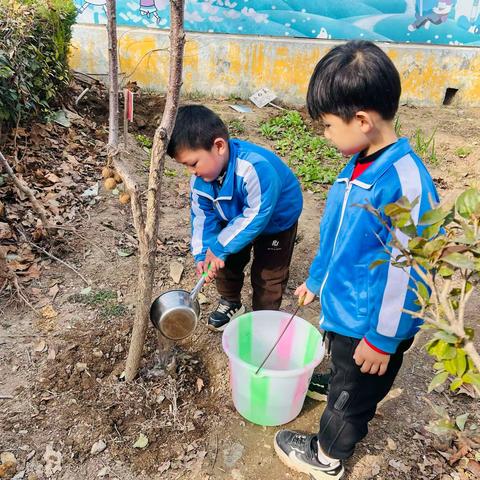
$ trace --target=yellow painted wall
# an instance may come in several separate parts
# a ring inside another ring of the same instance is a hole
[[[280,99],[288,103],[303,104],[310,75],[317,61],[337,42],[317,40],[190,33],[187,37],[184,64],[184,93],[197,92],[214,96],[237,95],[246,99],[256,89],[265,86],[275,91]],[[462,104],[480,106],[480,49],[473,47],[391,44],[381,44],[398,68],[402,77],[403,94],[401,101],[419,105],[441,105],[447,88],[459,89],[454,101]],[[168,75],[168,33],[140,29],[119,28],[120,69],[125,78],[136,81],[143,88],[159,91],[165,91]],[[102,26],[76,25],[74,31],[71,65],[73,69],[93,75],[106,76],[108,69],[106,29]]]

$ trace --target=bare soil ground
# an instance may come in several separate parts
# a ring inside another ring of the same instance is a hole
[[[88,286],[70,269],[46,256],[41,261],[41,275],[27,283],[24,292],[34,305],[43,309],[40,316],[5,292],[0,300],[0,452],[11,452],[18,461],[15,478],[42,479],[219,479],[229,480],[303,478],[283,466],[273,451],[272,439],[276,429],[252,425],[236,412],[229,393],[227,360],[221,348],[221,336],[208,330],[203,321],[192,337],[176,345],[175,361],[164,371],[156,363],[156,332],[150,327],[140,377],[130,385],[119,380],[127,353],[135,296],[136,272],[136,240],[128,206],[120,205],[115,195],[102,189],[77,216],[76,232],[70,235],[61,257],[91,282]],[[450,466],[446,460],[453,446],[429,434],[424,427],[434,416],[424,397],[454,413],[470,412],[469,425],[480,424],[479,402],[463,394],[455,397],[447,391],[425,392],[432,375],[432,361],[423,350],[426,335],[422,333],[407,356],[394,388],[371,424],[371,431],[347,464],[346,479],[479,479],[472,461],[463,459]],[[480,177],[480,110],[449,107],[430,109],[405,107],[400,110],[402,133],[411,137],[418,128],[435,135],[438,164],[429,167],[444,199],[469,185],[478,185]],[[189,290],[195,283],[194,264],[189,252],[189,218],[188,177],[182,168],[169,160],[167,167],[169,175],[165,177],[155,293],[177,286],[169,275],[169,265],[173,260],[184,265],[180,286]],[[304,280],[318,243],[318,226],[323,206],[322,196],[305,192],[305,208],[299,225],[299,237],[292,264],[291,277],[282,308],[290,312],[294,306],[293,289]],[[274,108],[255,109],[253,113],[241,115],[233,111],[226,101],[204,101],[227,121],[238,120],[244,128],[241,137],[272,147],[259,133],[259,122],[279,113]],[[144,99],[137,110],[136,131],[149,135],[156,125],[151,112],[161,112],[162,98]],[[307,399],[302,412],[287,428],[315,431],[324,405]],[[131,136],[128,158],[144,176],[148,157]],[[215,286],[207,286],[202,294],[203,320],[216,302]],[[95,185],[105,158],[92,152],[91,161],[98,175],[90,174],[86,187]],[[469,307],[470,323],[478,328],[480,320],[478,296]],[[313,323],[318,321],[319,303],[304,308],[303,316]],[[94,119],[100,128],[105,118],[103,108],[97,107]],[[133,446],[142,434],[149,440],[144,449]],[[243,294],[248,305],[250,293],[248,283]],[[468,154],[459,156],[459,149],[467,148]]]

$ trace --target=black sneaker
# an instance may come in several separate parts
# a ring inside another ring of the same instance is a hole
[[[327,401],[329,383],[331,374],[326,374],[314,373],[310,381],[309,388],[308,386],[307,396],[315,400],[320,401]]]
[[[216,310],[211,313],[208,322],[208,327],[216,331],[223,331],[229,322],[233,319],[245,313],[245,307],[240,303],[233,303],[221,298]]]
[[[290,468],[298,472],[308,474],[312,480],[340,479],[343,476],[344,468],[341,461],[337,459],[334,463],[324,464],[319,461],[317,455],[318,448],[316,435],[307,435],[297,432],[289,430],[281,430],[276,433],[274,440],[274,447],[277,454],[284,464]]]

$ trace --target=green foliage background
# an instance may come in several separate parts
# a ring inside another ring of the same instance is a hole
[[[14,124],[35,116],[44,116],[49,113],[56,98],[69,83],[68,54],[71,37],[71,32],[76,16],[76,10],[73,0],[0,0],[0,124]]]

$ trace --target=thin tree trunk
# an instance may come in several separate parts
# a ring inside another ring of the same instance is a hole
[[[133,380],[137,374],[140,365],[149,317],[149,313],[152,296],[155,267],[162,181],[164,170],[165,155],[169,140],[175,124],[182,82],[183,55],[185,40],[183,24],[184,14],[184,0],[171,0],[170,5],[171,18],[170,41],[170,57],[169,82],[165,108],[160,125],[155,132],[152,150],[148,185],[146,219],[145,224],[145,242],[139,242],[140,256],[138,278],[136,311],[131,340],[125,371],[125,377],[127,381]],[[166,341],[162,347],[167,348],[171,345]]]
[[[108,39],[109,61],[109,133],[108,144],[114,156],[118,148],[119,128],[119,109],[118,94],[119,90],[118,81],[118,46],[117,39],[116,16],[116,0],[107,0],[106,6],[107,8],[107,29]]]

